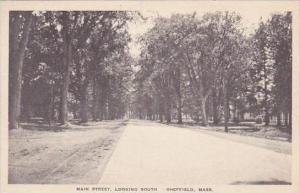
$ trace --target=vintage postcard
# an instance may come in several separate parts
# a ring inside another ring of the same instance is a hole
[[[299,120],[300,115],[299,92],[300,71],[299,50],[300,1],[0,1],[0,83],[1,193],[147,193],[189,192],[234,193],[300,193],[299,164]]]

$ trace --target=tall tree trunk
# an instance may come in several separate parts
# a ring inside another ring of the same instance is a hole
[[[163,122],[163,118],[164,108],[164,104],[163,106],[164,102],[162,97],[159,97],[159,118],[160,122]]]
[[[229,107],[228,92],[227,83],[227,79],[225,76],[224,80],[223,91],[224,95],[223,99],[224,97],[223,101],[224,99],[223,103],[224,109],[224,122],[225,132],[228,132],[228,128],[229,114]]]
[[[213,89],[212,93],[212,97],[213,111],[213,122],[214,124],[218,124],[220,120],[219,116],[218,107],[217,98],[216,89]]]
[[[99,97],[100,95],[99,100],[99,115],[100,121],[104,120],[105,118],[105,114],[106,106],[105,108],[106,103],[105,103],[107,95],[106,88],[107,87],[106,83],[106,79],[103,77],[102,76],[101,83],[99,83]]]
[[[182,118],[182,110],[181,97],[179,97],[181,98],[177,100],[179,100],[178,103],[179,103],[177,109],[177,124],[182,124],[183,123]]]
[[[269,109],[268,94],[268,90],[267,85],[268,87],[267,75],[268,77],[267,73],[266,64],[264,64],[264,98],[265,114],[264,121],[266,126],[268,126],[270,121]]]
[[[164,111],[165,115],[165,118],[168,124],[169,123],[171,122],[171,102],[169,98],[170,97],[167,97],[165,102],[165,106],[164,110],[166,111]]]
[[[81,109],[81,122],[84,123],[88,122],[88,104],[87,91],[88,83],[86,83],[82,85],[81,92],[80,111]]]
[[[284,113],[285,126],[289,127],[288,126],[288,112],[286,110]]]
[[[12,23],[12,30],[17,30],[10,33],[14,33],[9,37],[13,39],[9,42],[14,44],[10,50],[9,62],[11,67],[10,78],[10,83],[11,81],[9,92],[9,103],[10,101],[9,108],[9,129],[18,129],[18,123],[20,115],[21,105],[21,94],[22,78],[22,74],[23,64],[25,53],[25,49],[27,45],[32,21],[32,11],[28,12],[25,12],[24,15],[25,20],[22,37],[18,46],[16,45],[19,32],[16,28],[16,25],[19,25],[19,19],[16,19],[15,23]]]
[[[281,113],[278,108],[277,113],[277,126],[281,127],[279,126],[281,126]]]
[[[204,126],[208,126],[208,123],[206,109],[206,102],[207,98],[205,97],[201,99],[201,110],[202,124]]]
[[[177,65],[175,71],[175,73],[173,77],[174,81],[173,80],[174,84],[175,90],[177,97],[177,122],[178,124],[182,124],[182,103],[181,86],[181,72],[180,67],[181,66]]]
[[[269,125],[270,119],[269,111],[267,106],[265,106],[265,117],[264,118],[265,126],[268,126]]]
[[[67,99],[68,92],[69,88],[70,80],[70,75],[72,64],[72,45],[71,40],[72,42],[70,35],[66,32],[65,31],[64,44],[64,54],[63,58],[64,64],[64,73],[62,89],[61,94],[62,95],[61,98],[61,121],[60,119],[61,124],[65,124],[68,120],[68,116]]]
[[[100,98],[99,93],[99,86],[98,79],[97,81],[95,77],[94,79],[93,84],[93,111],[92,109],[93,115],[93,121],[97,121],[97,120],[99,117],[99,96]]]
[[[24,120],[25,122],[29,122],[31,118],[32,114],[32,108],[30,99],[26,98],[28,99],[23,100],[22,98],[23,107],[21,113],[22,121]]]
[[[107,110],[106,115],[108,120],[112,120],[113,119],[112,116],[111,100],[111,89],[110,91],[111,79],[109,74],[107,77],[107,79],[106,96],[107,96],[106,98]]]
[[[233,119],[235,123],[239,123],[240,121],[239,110],[237,105],[237,101],[235,100],[234,100],[234,106]]]
[[[32,91],[29,85],[27,85],[23,84],[22,87],[22,92],[21,90],[22,95],[21,102],[22,106],[20,116],[22,121],[29,122],[31,118],[32,114],[32,97],[30,97]]]
[[[49,125],[51,125],[53,121],[54,115],[54,96],[55,98],[54,93],[54,85],[52,84],[50,84],[50,102],[48,108],[48,121]]]

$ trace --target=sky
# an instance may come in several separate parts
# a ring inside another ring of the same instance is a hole
[[[138,42],[137,41],[138,37],[144,33],[153,26],[153,18],[158,17],[156,16],[170,17],[172,14],[177,13],[186,14],[195,12],[194,10],[190,10],[188,11],[184,10],[180,10],[172,11],[165,10],[163,11],[140,11],[143,16],[149,18],[145,21],[135,21],[129,24],[129,32],[131,35],[133,41],[129,44],[130,52],[133,57],[136,58],[139,56],[140,50],[140,46]],[[241,25],[245,30],[245,33],[248,35],[253,33],[258,26],[259,22],[268,20],[274,12],[272,12],[265,10],[258,10],[252,11],[254,10],[245,11],[241,12],[235,11],[237,13],[242,16]],[[207,13],[207,11],[203,12],[199,11],[196,11],[197,15],[200,16],[206,13]]]

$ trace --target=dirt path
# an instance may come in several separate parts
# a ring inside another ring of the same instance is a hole
[[[78,126],[57,132],[49,131],[26,130],[12,131],[9,134],[9,183],[26,184],[90,184],[97,183],[101,176],[103,169],[111,154],[124,128],[125,123],[122,121],[105,121],[92,126]]]
[[[127,125],[125,130],[107,166],[99,183],[104,184],[132,185],[136,184],[143,185],[155,184],[166,185],[172,184],[183,185],[212,184],[216,185],[237,184],[291,184],[291,155],[282,153],[252,145],[243,143],[219,136],[213,136],[206,133],[155,123],[148,121],[130,121]],[[253,138],[253,143],[258,138]]]

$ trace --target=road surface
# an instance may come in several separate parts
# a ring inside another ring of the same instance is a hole
[[[163,185],[180,184],[184,185],[213,184],[225,185],[226,184],[287,184],[291,183],[291,155],[275,152],[270,150],[224,138],[224,139],[198,131],[189,130],[147,121],[143,121],[131,120],[126,127],[108,163],[100,180],[100,184],[146,185],[155,184]]]

